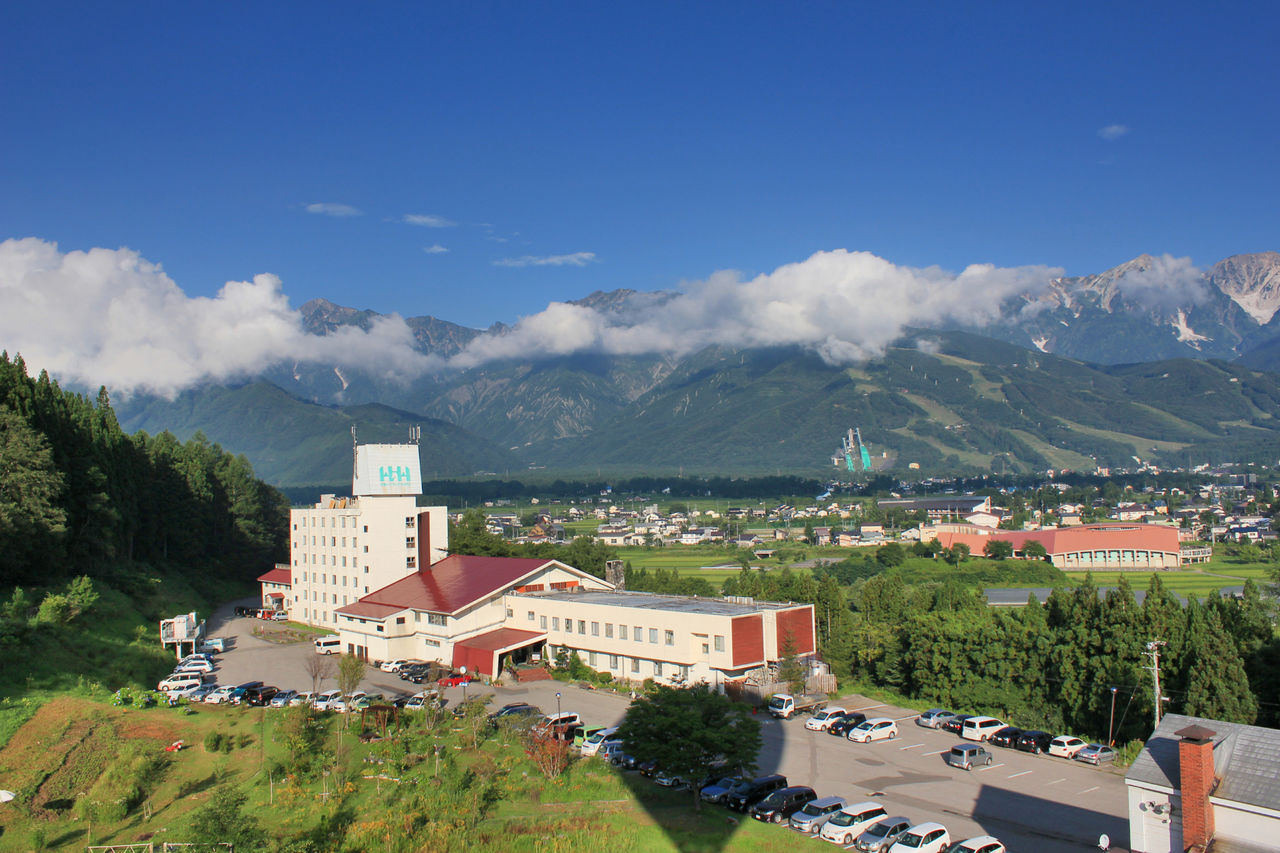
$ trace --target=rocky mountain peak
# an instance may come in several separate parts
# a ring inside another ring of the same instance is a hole
[[[1207,277],[1212,284],[1235,302],[1261,325],[1269,323],[1280,308],[1280,252],[1269,251],[1259,253],[1234,255],[1215,264],[1207,273]]]

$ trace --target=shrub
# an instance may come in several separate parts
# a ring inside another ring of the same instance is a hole
[[[205,735],[203,745],[205,750],[212,753],[221,750],[223,747],[224,736],[221,732],[211,731]]]

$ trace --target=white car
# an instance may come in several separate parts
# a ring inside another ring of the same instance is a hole
[[[338,690],[330,690],[318,694],[313,701],[313,707],[318,711],[323,711],[332,710],[333,703],[341,698],[341,692]]]
[[[895,721],[888,718],[874,718],[866,721],[849,731],[847,737],[850,741],[865,743],[877,740],[896,738],[898,733]]]
[[[293,707],[312,704],[318,694],[310,691],[298,693],[289,699],[289,705]]]
[[[1007,849],[998,839],[992,836],[986,835],[963,840],[951,847],[948,853],[1006,853]]]
[[[370,695],[364,691],[358,691],[347,697],[340,696],[328,702],[328,710],[340,713],[345,713],[351,710],[357,701]]]
[[[1087,742],[1077,737],[1063,735],[1055,738],[1050,742],[1049,751],[1050,755],[1067,758],[1074,758],[1076,754],[1087,746]]]
[[[209,704],[222,704],[228,702],[230,695],[237,688],[233,685],[223,685],[210,692],[204,697],[203,702]]]
[[[847,846],[878,821],[885,818],[887,813],[882,804],[871,801],[846,806],[828,820],[821,828],[820,837],[826,840]]]
[[[941,853],[945,851],[950,841],[949,833],[943,825],[935,822],[928,822],[913,826],[903,833],[889,849],[888,853]]]
[[[212,662],[202,657],[184,658],[176,667],[176,671],[197,671],[203,673],[211,673],[215,668]]]
[[[431,689],[422,691],[409,698],[404,705],[405,711],[417,711],[433,705],[439,705],[439,691],[435,689]]]
[[[404,665],[418,662],[412,659],[395,659],[397,660],[385,661],[379,665],[379,670],[390,673],[398,673]]]
[[[584,757],[589,757],[597,754],[605,742],[620,742],[620,738],[616,735],[617,727],[607,727],[590,734],[579,746],[579,750]]]
[[[183,694],[190,702],[203,702],[206,696],[218,689],[221,685],[213,684],[203,684]]]
[[[805,722],[804,726],[807,730],[814,731],[824,731],[837,719],[847,713],[846,709],[838,707],[830,707],[818,711]]]

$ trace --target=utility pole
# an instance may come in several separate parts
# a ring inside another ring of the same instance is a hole
[[[1114,714],[1116,698],[1117,688],[1113,686],[1110,687],[1111,697],[1111,705],[1109,725],[1109,732],[1107,746],[1114,746],[1113,732],[1114,720]]]
[[[1166,642],[1162,640],[1152,640],[1146,646],[1146,653],[1152,660],[1151,666],[1154,684],[1154,716],[1155,726],[1158,727],[1161,719],[1163,700],[1160,685],[1159,660],[1161,647],[1165,646]]]

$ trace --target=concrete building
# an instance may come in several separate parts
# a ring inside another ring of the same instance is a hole
[[[937,539],[942,546],[949,548],[959,543],[967,545],[974,556],[981,556],[987,543],[994,540],[1009,542],[1013,546],[1015,559],[1023,557],[1026,544],[1033,541],[1044,545],[1052,565],[1067,571],[1080,571],[1092,569],[1123,569],[1144,570],[1176,568],[1182,564],[1181,549],[1177,528],[1165,525],[1113,523],[1081,525],[1026,531],[1002,531],[965,524],[939,524],[921,528],[921,540]]]
[[[1172,714],[1163,718],[1126,775],[1131,849],[1136,853],[1180,853],[1191,850],[1237,853],[1275,850],[1280,839],[1280,730]]]

